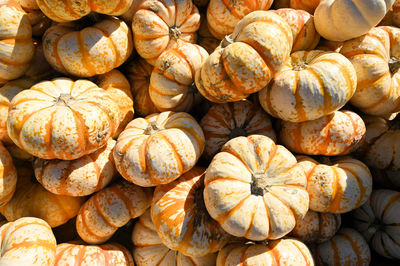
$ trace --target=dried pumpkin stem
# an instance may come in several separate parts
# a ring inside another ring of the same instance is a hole
[[[221,47],[224,48],[233,43],[233,39],[229,36],[231,35],[226,35],[222,41],[221,43]]]
[[[74,101],[74,98],[69,94],[61,93],[59,97],[57,98],[56,99],[55,105],[64,105],[69,107],[72,101]]]
[[[178,27],[174,25],[175,26],[170,27],[169,30],[169,36],[170,38],[175,40],[179,39],[182,33],[181,32]]]
[[[400,67],[400,59],[397,58],[392,56],[389,60],[388,65],[389,63],[389,69],[392,75],[393,75],[397,72]]]
[[[268,182],[268,180],[265,173],[253,173],[252,177],[251,188],[251,194],[256,195],[262,196],[266,193],[268,192],[268,191],[271,186]]]
[[[144,134],[147,135],[151,135],[159,131],[160,129],[156,123],[155,121],[152,121],[147,127],[144,131]]]

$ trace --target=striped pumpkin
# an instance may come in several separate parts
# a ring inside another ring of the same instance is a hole
[[[0,206],[4,205],[10,201],[15,191],[17,182],[17,171],[13,163],[12,158],[7,150],[0,141]]]

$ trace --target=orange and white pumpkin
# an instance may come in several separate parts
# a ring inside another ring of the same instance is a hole
[[[221,104],[214,104],[203,118],[200,123],[205,136],[205,149],[203,155],[207,160],[211,160],[221,149],[224,144],[231,139],[240,136],[247,136],[255,134],[267,136],[276,142],[276,136],[269,116],[258,106],[247,100],[242,100],[237,102]]]
[[[86,80],[73,81],[67,78],[57,78],[50,81],[45,81],[38,83],[30,88],[19,93],[13,98],[10,104],[7,122],[7,128],[9,136],[17,146],[35,156],[45,159],[55,159],[72,160],[93,152],[105,145],[108,139],[113,136],[118,127],[120,115],[119,107],[108,93],[91,82]]]
[[[178,1],[174,0],[144,0],[140,5],[133,17],[132,26],[135,48],[139,55],[153,65],[159,56],[179,39],[191,43],[195,43],[196,39],[196,32],[199,28],[200,24],[200,15],[197,8],[191,0],[182,0]]]
[[[336,111],[333,113],[315,120],[300,122],[299,123],[283,121],[281,122],[280,141],[289,149],[294,152],[303,154],[332,156],[337,155],[346,155],[357,149],[363,142],[366,131],[365,125],[362,119],[356,113],[349,111]]]
[[[133,48],[132,35],[130,30],[126,23],[121,20],[114,17],[109,17],[93,25],[82,29],[78,23],[60,24],[50,27],[45,33],[43,37],[43,41],[45,56],[47,60],[54,69],[62,73],[82,77],[89,77],[106,73],[119,66],[130,56]]]
[[[2,251],[0,258],[0,265],[30,265],[35,266],[50,265],[54,265],[56,252],[56,240],[50,226],[44,221],[40,219],[31,217],[24,217],[12,222],[6,223],[0,227],[0,247]]]
[[[148,188],[142,188],[133,184],[123,180],[98,192],[89,198],[82,206],[76,218],[76,228],[79,235],[84,241],[90,244],[98,244],[106,242],[115,232],[118,228],[123,226],[128,223],[130,219],[138,217],[143,214],[150,205],[151,201],[151,190]]]
[[[137,118],[130,122],[126,128],[120,135],[114,150],[114,158],[117,170],[125,179],[140,186],[149,187],[169,183],[176,179],[184,173],[190,170],[196,163],[200,157],[204,149],[204,135],[200,126],[193,117],[186,113],[182,112],[164,112],[151,115],[144,118]]]
[[[289,233],[294,228],[296,219],[303,217],[308,212],[309,198],[306,189],[306,177],[304,172],[297,163],[296,159],[285,147],[275,144],[269,137],[258,135],[252,135],[248,137],[237,137],[227,142],[222,148],[221,152],[215,155],[206,172],[205,178],[204,201],[209,213],[222,227],[226,231],[234,236],[247,238],[253,240],[278,239]]]
[[[198,102],[203,98],[198,91],[194,83],[195,76],[195,72],[199,70],[204,61],[208,57],[208,53],[201,46],[178,40],[175,44],[159,56],[154,65],[150,80],[149,94],[152,101],[159,111],[181,111],[188,112]]]
[[[17,171],[13,163],[12,158],[7,150],[0,141],[0,206],[4,205],[10,201],[15,191],[17,182]]]

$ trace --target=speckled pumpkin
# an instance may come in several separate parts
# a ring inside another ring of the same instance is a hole
[[[78,23],[60,24],[50,27],[45,33],[43,37],[44,52],[47,60],[54,69],[63,73],[80,77],[90,77],[96,75],[103,74],[108,72],[124,63],[131,53],[133,48],[132,35],[130,30],[126,23],[114,17],[109,17],[93,25],[82,29]]]
[[[76,228],[79,235],[84,241],[90,244],[98,244],[106,242],[115,232],[118,228],[123,226],[128,223],[130,219],[138,217],[143,214],[150,205],[152,196],[150,188],[142,188],[133,184],[123,180],[98,192],[91,197],[82,206],[77,216],[76,223]]]
[[[205,178],[204,201],[209,213],[222,227],[226,231],[234,236],[243,237],[253,240],[278,239],[290,232],[295,227],[295,220],[305,215],[308,209],[309,200],[306,188],[306,177],[304,171],[298,165],[295,157],[284,147],[276,144],[268,137],[259,135],[252,135],[248,137],[238,137],[230,140],[223,146],[221,152],[216,155],[211,162],[206,172]]]
[[[246,265],[253,266],[276,265],[314,266],[312,255],[306,245],[299,241],[294,239],[282,239],[269,242],[269,245],[261,244],[232,244],[225,247],[218,253],[216,266]]]
[[[309,206],[310,210],[319,212],[342,213],[348,212],[357,208],[367,201],[372,191],[372,176],[367,166],[360,161],[349,157],[336,159],[331,162],[328,158],[326,164],[320,164],[316,161],[306,156],[297,157],[300,166],[305,171],[307,178],[307,190],[309,194],[310,201]]]
[[[191,43],[195,43],[196,39],[195,32],[199,29],[200,23],[200,15],[197,8],[192,2],[192,0],[143,0],[133,18],[132,26],[134,38],[135,47],[139,55],[153,65],[159,56],[179,39]]]
[[[204,97],[213,102],[221,103],[238,101],[245,98],[251,94],[259,91],[265,87],[288,59],[293,43],[293,37],[290,27],[286,21],[274,12],[270,11],[254,11],[243,18],[236,26],[232,34],[226,37],[216,49],[205,61],[201,69],[196,72],[196,85],[198,89]]]
[[[151,76],[150,81],[149,94],[152,101],[159,111],[181,111],[188,112],[197,102],[201,101],[202,97],[198,91],[194,83],[195,73],[201,66],[208,56],[208,54],[205,49],[198,45],[178,40],[174,45],[160,55],[156,61]]]
[[[349,101],[356,91],[357,79],[355,69],[349,60],[339,53],[314,50],[309,52],[301,51],[293,53],[289,61],[281,71],[276,75],[271,83],[259,93],[259,100],[264,109],[272,115],[286,121],[295,122],[302,122],[310,120],[314,120],[330,114],[344,106]]]
[[[339,229],[341,225],[341,214],[324,213],[320,213],[309,210],[303,219],[297,219],[295,228],[291,231],[290,235],[298,239],[303,242],[308,243],[321,243],[326,241],[332,238],[336,234]]]
[[[208,254],[202,257],[191,257],[183,255],[181,252],[170,249],[161,242],[151,218],[150,209],[143,214],[135,225],[132,234],[132,240],[134,245],[133,254],[137,266],[155,266],[160,265],[183,266],[204,266],[215,265],[216,258],[217,254],[215,253]]]
[[[194,166],[204,150],[204,135],[200,126],[193,117],[186,113],[182,112],[162,112],[164,113],[155,114],[142,118],[137,118],[130,122],[126,128],[120,135],[114,150],[114,158],[117,169],[122,176],[129,181],[141,186],[149,187],[169,183],[176,179],[184,173],[188,171]]]
[[[12,158],[9,153],[0,141],[0,206],[4,205],[10,201],[15,191],[17,182],[17,172],[12,160]]]
[[[218,46],[220,44],[220,40],[216,39],[210,32],[208,28],[207,20],[206,20],[204,15],[202,13],[200,27],[198,31],[198,38],[197,43],[205,49],[209,54],[213,52]]]
[[[297,123],[293,122],[282,121],[281,126],[281,130],[279,134],[281,143],[292,151],[297,153],[313,155],[325,155],[327,156],[342,155],[348,154],[358,148],[363,142],[366,131],[365,125],[362,119],[356,113],[349,111],[335,111],[335,112],[327,116],[314,120]]]
[[[351,265],[366,266],[370,265],[371,260],[371,256],[370,249],[366,241],[360,233],[353,229],[349,228],[342,228],[333,238],[329,240],[318,245],[311,249],[314,259],[316,265],[332,266],[341,265]]]
[[[35,266],[50,265],[54,265],[56,250],[56,240],[50,226],[44,221],[40,219],[31,217],[24,217],[15,221],[4,224],[0,229],[0,247],[3,251],[0,257],[0,265],[30,265]]]
[[[102,245],[88,245],[80,244],[73,242],[71,243],[64,243],[57,245],[56,252],[55,262],[54,266],[68,266],[72,265],[77,266],[92,265],[115,266],[133,266],[134,262],[132,256],[128,250],[120,244],[116,243],[109,243]]]
[[[304,10],[311,14],[313,14],[315,10],[319,4],[321,0],[275,0],[273,6],[276,8],[290,8],[298,10]]]
[[[32,28],[28,16],[18,3],[14,0],[5,0],[0,2],[0,84],[5,83],[6,81],[15,79],[23,75],[29,66],[29,63],[34,54],[34,48],[32,38]]]
[[[110,15],[114,16],[121,15],[127,11],[131,5],[132,0],[85,0],[69,1],[47,0],[36,0],[38,6],[46,16],[57,22],[64,22],[73,21],[81,18],[87,15],[91,12],[93,12]]]
[[[57,78],[50,81],[43,81],[17,94],[11,101],[7,122],[7,128],[9,136],[18,147],[40,158],[47,159],[55,159],[72,160],[93,152],[105,145],[110,137],[114,135],[118,127],[120,115],[119,107],[108,93],[91,82],[86,80],[73,81],[67,78]]]
[[[89,195],[100,190],[109,184],[112,180],[116,173],[112,152],[115,145],[116,141],[109,139],[106,145],[95,152],[74,160],[47,160],[36,158],[34,162],[34,170],[36,178],[47,190],[55,194],[73,196],[84,196]]]
[[[207,160],[211,160],[221,149],[224,144],[231,139],[240,136],[247,136],[255,134],[267,136],[276,142],[276,136],[269,116],[258,106],[247,100],[244,100],[232,103],[218,104],[213,105],[202,119],[200,123],[205,136],[205,149],[203,155]]]
[[[353,222],[357,230],[361,232],[368,242],[370,242],[373,249],[382,256],[392,259],[400,260],[400,217],[399,213],[400,205],[400,192],[392,190],[380,189],[373,191],[370,200],[352,213]]]

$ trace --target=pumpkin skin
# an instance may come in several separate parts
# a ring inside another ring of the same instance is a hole
[[[320,36],[315,29],[313,16],[309,13],[305,11],[289,8],[281,8],[283,9],[274,10],[272,11],[283,17],[289,25],[292,31],[293,37],[293,43],[292,52],[303,50],[312,50],[316,47],[320,40]]]
[[[80,25],[76,23],[64,24],[60,24],[50,27],[45,33],[43,37],[44,52],[47,60],[53,68],[62,73],[82,77],[89,77],[106,73],[119,66],[131,55],[133,47],[131,31],[125,22],[114,17],[108,17],[108,18],[93,25],[94,26],[84,28],[80,30]]]
[[[357,0],[353,1],[339,0],[322,0],[314,12],[315,26],[320,35],[326,39],[333,41],[343,41],[358,37],[366,33],[380,22],[396,0],[381,0],[377,1],[373,0]]]
[[[400,235],[399,231],[400,223],[400,219],[398,211],[400,207],[400,193],[393,190],[380,189],[373,191],[370,200],[352,213],[354,226],[357,230],[362,233],[369,243],[370,242],[374,250],[381,255],[390,259],[400,259]]]
[[[28,9],[34,10],[39,9],[39,7],[36,1],[37,0],[18,0],[19,3],[23,8]]]
[[[73,265],[78,266],[89,265],[120,266],[133,266],[134,262],[132,256],[128,250],[120,244],[116,243],[110,243],[102,245],[88,245],[80,244],[72,242],[73,243],[64,243],[57,245],[55,262],[54,266],[64,266]]]
[[[158,234],[164,245],[173,250],[177,250],[185,256],[200,257],[216,252],[225,246],[231,238],[208,214],[204,204],[203,196],[204,182],[204,175],[205,169],[194,167],[188,172],[184,174],[177,180],[168,184],[157,186],[154,192],[151,208],[151,217]]]
[[[17,182],[17,172],[12,160],[12,158],[9,153],[0,141],[0,181],[1,179],[0,186],[0,206],[4,205],[10,201],[15,191]]]
[[[182,41],[178,40],[175,45],[165,51],[160,55],[155,63],[150,80],[149,94],[152,101],[159,111],[179,111],[188,112],[196,102],[201,101],[202,97],[198,91],[194,84],[195,72],[199,69],[209,54],[200,46]]]
[[[11,100],[7,123],[7,128],[9,136],[17,146],[35,156],[45,159],[52,159],[73,160],[95,151],[105,145],[108,139],[113,136],[118,127],[120,114],[118,106],[107,92],[88,80],[73,81],[67,78],[57,78],[50,81],[45,81],[38,83],[29,89],[19,93]],[[52,122],[49,126],[48,120]]]
[[[217,104],[213,105],[202,119],[200,123],[205,136],[205,147],[203,155],[207,160],[211,160],[221,149],[224,144],[231,139],[240,136],[247,136],[255,134],[267,136],[275,142],[276,140],[276,136],[269,116],[259,107],[247,100],[243,100],[233,103]]]
[[[312,51],[301,51],[293,53],[287,65],[276,75],[271,83],[259,93],[259,100],[263,108],[270,114],[286,121],[295,122],[302,122],[317,119],[330,114],[344,106],[351,98],[354,94],[356,90],[357,81],[355,69],[348,59],[338,53],[314,50]]]
[[[364,139],[366,131],[365,125],[362,119],[356,113],[349,111],[335,111],[335,112],[327,116],[314,120],[297,123],[283,121],[281,122],[280,141],[290,150],[297,153],[312,155],[322,155],[331,156],[348,154],[357,149],[362,143]]]
[[[254,11],[244,17],[236,26],[232,34],[226,37],[216,49],[205,61],[201,69],[196,72],[196,85],[201,94],[210,101],[218,103],[232,102],[240,100],[245,98],[252,93],[258,92],[268,84],[274,75],[287,62],[292,47],[293,39],[292,33],[290,27],[286,21],[278,15],[271,11]]]
[[[366,266],[370,265],[371,257],[370,249],[366,241],[360,233],[353,229],[349,228],[342,228],[333,238],[314,247],[312,250],[314,261],[316,265],[326,265],[330,266],[339,265],[353,265]]]
[[[313,266],[314,264],[312,256],[306,245],[299,241],[294,239],[282,239],[278,240],[272,241],[267,245],[261,244],[232,244],[225,247],[218,253],[216,266],[247,265],[251,266],[274,265],[284,265]]]
[[[155,114],[142,118],[137,118],[130,122],[126,128],[120,135],[114,150],[114,158],[117,170],[125,179],[140,186],[147,187],[169,183],[176,179],[184,173],[188,171],[194,166],[204,150],[204,135],[200,126],[193,117],[186,113],[182,112],[162,112],[164,113]]]
[[[327,212],[339,214],[348,212],[357,208],[367,201],[372,191],[372,176],[367,166],[360,161],[348,157],[338,159],[331,162],[328,160],[327,164],[320,164],[316,161],[306,156],[297,156],[299,165],[304,171],[307,177],[307,190],[310,198],[309,205],[310,210],[321,212]]]
[[[77,20],[87,15],[91,12],[94,12],[108,15],[115,16],[121,15],[127,11],[131,5],[132,0],[106,0],[108,1],[100,0],[81,0],[73,2],[67,2],[55,0],[37,0],[37,5],[46,16],[57,22],[65,22]]]
[[[7,223],[0,227],[0,246],[3,251],[0,258],[0,265],[33,265],[37,266],[46,265],[54,265],[56,250],[56,240],[50,226],[43,220],[31,217],[24,217],[12,222]]]
[[[103,189],[92,196],[82,206],[77,216],[76,223],[76,228],[79,235],[86,243],[93,244],[98,244],[106,242],[115,232],[118,228],[123,226],[128,223],[130,219],[138,217],[143,214],[148,207],[150,207],[151,199],[151,190],[148,188],[142,188],[133,184],[123,180],[123,181]]]
[[[134,42],[136,50],[140,56],[148,61],[153,66],[157,59],[162,53],[173,45],[178,39],[195,44],[196,38],[195,32],[199,29],[200,23],[200,15],[197,8],[192,2],[192,0],[173,1],[165,0],[143,0],[133,18],[132,27],[134,38]]]
[[[305,243],[321,243],[327,241],[335,235],[339,229],[341,225],[341,214],[324,213],[320,213],[309,210],[303,219],[298,219],[296,222],[296,226],[290,234],[291,236],[296,238]]]
[[[290,8],[298,10],[304,10],[311,14],[314,14],[314,12],[321,0],[275,0],[273,6],[276,8]]]
[[[13,0],[5,0],[0,5],[0,84],[5,83],[6,81],[15,79],[23,75],[29,66],[29,64],[34,54],[34,47],[32,37],[32,28],[28,16],[18,3]]]
[[[200,27],[198,31],[198,38],[197,43],[206,50],[209,54],[213,52],[218,46],[220,44],[220,40],[216,39],[210,32],[208,28],[207,20],[206,20],[204,15],[202,13],[201,18],[201,22]]]
[[[106,145],[93,153],[84,156],[74,160],[62,161],[64,160],[47,160],[36,158],[33,165],[36,179],[49,191],[57,195],[78,196],[86,196],[94,193],[100,190],[109,184],[112,180],[116,173],[112,152],[115,145],[116,141],[109,139]]]
[[[206,172],[205,179],[204,199],[207,210],[213,219],[217,220],[225,231],[235,236],[253,240],[278,239],[290,232],[295,227],[295,219],[304,216],[308,209],[308,194],[306,190],[306,178],[304,172],[297,164],[295,157],[283,146],[277,145],[268,137],[259,135],[252,135],[248,137],[238,137],[230,140],[223,146],[221,152],[216,155],[211,162]]]

